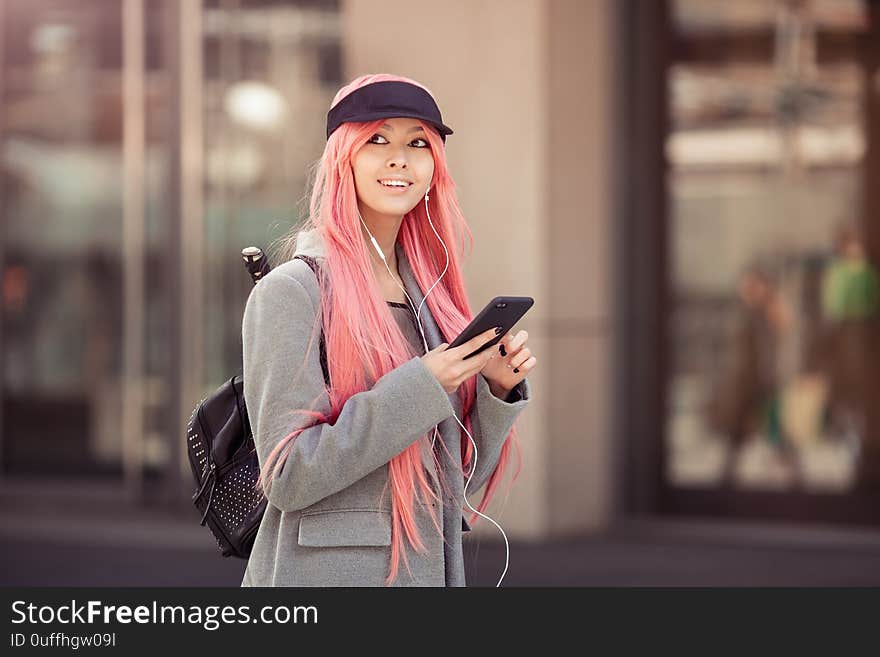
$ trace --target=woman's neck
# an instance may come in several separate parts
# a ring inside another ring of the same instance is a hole
[[[370,209],[359,205],[359,211],[362,222],[361,226],[363,235],[374,263],[384,269],[384,265],[369,237],[373,237],[382,251],[389,266],[396,272],[397,268],[397,261],[395,247],[400,226],[403,220],[403,216],[398,217],[383,215],[375,216]]]

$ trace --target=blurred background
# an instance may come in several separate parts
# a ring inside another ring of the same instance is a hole
[[[239,254],[246,245],[264,247],[305,220],[308,168],[322,154],[326,112],[337,89],[360,73],[391,72],[415,78],[433,90],[452,135],[446,150],[475,245],[465,269],[473,308],[499,294],[532,295],[537,303],[521,323],[540,364],[530,377],[534,398],[518,423],[524,466],[509,495],[489,508],[513,543],[506,585],[880,585],[880,2],[860,0],[452,0],[446,2],[365,0],[0,0],[0,539],[4,548],[0,585],[137,585],[238,586],[246,563],[222,557],[189,498],[196,489],[185,449],[185,425],[196,402],[241,370],[241,317],[251,284]],[[504,566],[504,546],[495,528],[485,522],[464,538],[469,584],[493,586]]]

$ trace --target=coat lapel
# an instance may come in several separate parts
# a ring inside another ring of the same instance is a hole
[[[438,425],[439,440],[445,445],[445,453],[440,453],[445,476],[454,489],[463,490],[463,480],[460,473],[461,464],[460,447],[461,434],[458,422],[455,417],[449,416]],[[398,261],[398,269],[405,288],[417,310],[424,297],[401,245],[398,241],[395,245]],[[429,348],[432,349],[444,341],[438,326],[426,303],[421,309],[420,319]],[[449,526],[457,521],[452,518],[462,517],[462,531],[471,531],[461,514],[463,495],[460,491],[454,503],[444,497],[444,525]],[[456,416],[463,419],[461,401],[457,392],[448,395]],[[441,486],[433,467],[427,468],[438,492]]]

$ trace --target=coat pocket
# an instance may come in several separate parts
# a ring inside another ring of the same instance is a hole
[[[304,513],[300,518],[298,537],[298,545],[312,547],[357,546],[391,546],[391,512],[381,510],[367,509],[341,509]]]

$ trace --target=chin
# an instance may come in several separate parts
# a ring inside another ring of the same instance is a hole
[[[405,201],[401,199],[401,201],[396,203],[390,203],[386,202],[369,206],[373,211],[379,214],[398,216],[404,215],[413,209],[418,204],[411,201]]]

